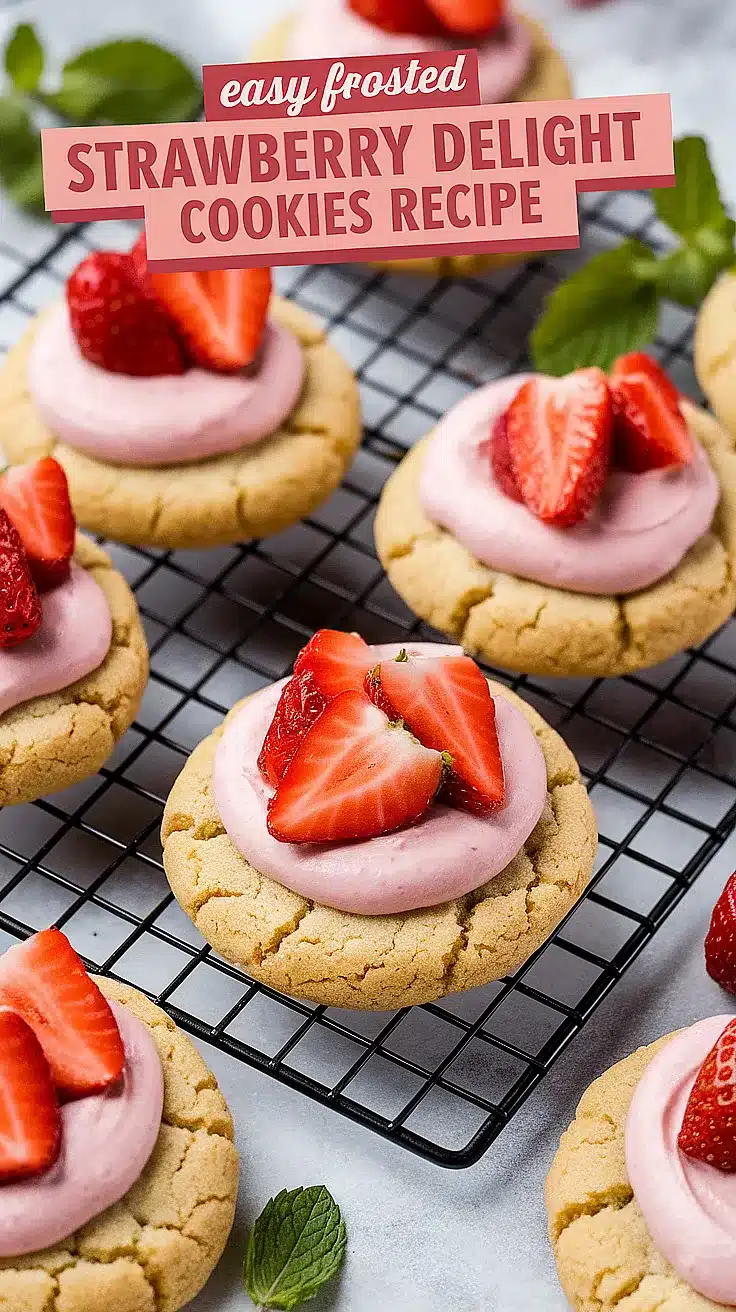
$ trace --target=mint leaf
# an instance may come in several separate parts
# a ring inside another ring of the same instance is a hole
[[[42,47],[34,28],[29,24],[20,24],[16,29],[5,49],[5,70],[17,91],[31,93],[37,89],[44,69],[44,56]]]
[[[244,1276],[246,1289],[252,1300],[262,1308],[290,1310],[313,1298],[324,1283],[336,1275],[344,1260],[346,1245],[346,1232],[339,1208],[324,1185],[283,1191],[266,1204],[251,1233],[246,1256]]]
[[[17,204],[28,209],[43,210],[44,198],[40,139],[23,104],[11,96],[0,96],[0,181]]]
[[[676,140],[674,146],[676,182],[673,188],[654,190],[653,196],[658,216],[672,231],[687,239],[693,238],[701,228],[719,228],[728,215],[719,193],[718,184],[711,165],[705,140],[697,135]]]
[[[733,263],[734,257],[732,240],[725,241],[722,248],[711,253],[705,252],[694,245],[684,244],[658,262],[656,285],[660,294],[684,306],[697,307],[707,295],[719,273]]]
[[[177,55],[149,41],[138,39],[114,41],[83,51],[64,65],[60,90],[42,97],[45,104],[75,123],[101,123],[126,124],[187,121],[196,118],[201,108],[202,90],[200,82]]]
[[[530,339],[532,356],[536,369],[558,377],[580,367],[595,366],[608,370],[618,356],[648,344],[656,334],[658,311],[658,293],[655,282],[657,262],[649,249],[637,240],[629,240],[619,247],[594,257],[550,295]]]

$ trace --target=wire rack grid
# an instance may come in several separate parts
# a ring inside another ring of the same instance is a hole
[[[447,1167],[466,1167],[483,1155],[681,899],[736,824],[736,627],[731,623],[697,652],[688,652],[649,672],[619,680],[548,680],[492,672],[523,695],[562,733],[582,763],[602,832],[592,887],[548,943],[510,979],[431,1005],[390,1014],[341,1012],[290,999],[251,980],[213,953],[172,898],[163,874],[158,833],[163,801],[186,756],[236,699],[287,673],[299,648],[318,626],[350,627],[373,642],[440,637],[417,622],[390,587],[373,553],[372,517],[384,481],[408,447],[473,386],[524,365],[526,336],[546,292],[587,253],[634,233],[658,246],[664,239],[645,195],[623,194],[585,198],[582,250],[478,280],[417,281],[356,266],[282,270],[280,290],[328,321],[332,339],[350,360],[361,380],[366,423],[365,441],[343,487],[311,519],[267,541],[205,552],[153,552],[106,545],[135,590],[151,647],[152,674],[139,717],[99,777],[32,806],[0,810],[0,948],[52,922],[62,927],[91,966],[145,990],[189,1032],[419,1155]],[[13,344],[34,312],[61,293],[64,278],[93,246],[127,247],[133,230],[116,222],[57,230],[6,213],[0,226],[0,347]],[[684,390],[697,395],[689,357],[691,317],[672,308],[662,322],[659,352]]]

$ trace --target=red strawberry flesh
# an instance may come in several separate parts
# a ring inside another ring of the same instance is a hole
[[[507,497],[517,502],[521,502],[522,498],[512,461],[509,442],[507,416],[505,412],[498,417],[493,426],[488,444],[492,470],[494,479],[497,486]]]
[[[42,618],[41,602],[19,534],[4,509],[0,508],[0,648],[14,647],[30,638],[39,628]]]
[[[301,673],[293,676],[284,686],[258,758],[259,769],[266,780],[275,788],[280,783],[293,759],[300,742],[322,713],[327,704],[327,698],[319,691],[312,670],[305,670]]]
[[[53,928],[39,932],[25,942],[9,949],[0,960],[0,1005],[12,1008],[31,1026],[46,1055],[58,1090],[67,1097],[76,1097],[106,1088],[120,1078],[125,1058],[123,1043],[111,1008],[64,934]]]
[[[148,285],[161,306],[174,322],[192,360],[205,369],[230,373],[240,371],[255,363],[262,343],[272,291],[272,276],[269,268],[254,268],[170,273],[148,272]],[[136,268],[141,277],[141,258],[138,252]]]
[[[682,1124],[678,1137],[678,1147],[686,1155],[725,1172],[736,1172],[736,1018],[728,1023],[698,1072],[686,1106]]]
[[[57,1159],[61,1140],[61,1121],[55,1088],[47,1059],[33,1031],[19,1015],[9,1009],[0,1009],[0,1184],[37,1175],[49,1169]]]
[[[489,34],[500,25],[504,17],[506,6],[506,0],[426,0],[430,7],[440,19],[447,30],[458,35],[476,36]]]
[[[75,521],[65,472],[56,460],[49,456],[30,464],[11,467],[0,479],[0,506],[4,509],[20,536],[35,583],[42,592],[57,586],[68,578],[75,542]]]
[[[705,942],[705,957],[708,974],[717,982],[732,993],[736,993],[736,871],[729,878],[714,908]]]
[[[362,690],[365,675],[374,663],[371,648],[357,635],[329,629],[320,629],[299,653],[294,665],[294,675],[308,671],[312,672],[317,687],[328,699],[344,691]]]
[[[175,328],[156,299],[140,284],[137,268],[129,254],[110,252],[96,252],[83,261],[68,280],[66,292],[72,330],[82,357],[107,372],[138,376],[180,375],[187,366]]]
[[[328,843],[364,840],[392,832],[417,821],[428,809],[440,784],[443,768],[442,754],[422,746],[401,726],[393,725],[363,692],[346,691],[334,698],[301,742],[285,776],[269,806],[268,829],[279,841],[295,843]]]
[[[693,460],[694,450],[687,423],[680,408],[678,392],[659,364],[643,352],[635,352],[619,358],[610,374],[614,411],[614,450],[617,465],[628,472],[641,473],[654,469],[683,467]]]
[[[349,7],[354,14],[384,31],[409,35],[442,35],[446,30],[440,19],[424,0],[347,0]]]

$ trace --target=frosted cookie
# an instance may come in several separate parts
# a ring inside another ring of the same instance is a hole
[[[0,375],[0,444],[12,464],[52,452],[67,472],[76,516],[84,528],[127,543],[167,548],[188,548],[230,543],[276,533],[308,514],[338,487],[361,438],[360,396],[353,373],[311,316],[271,294],[270,270],[234,270],[179,274],[148,274],[143,238],[130,253],[99,252],[87,258],[68,281],[66,301],[41,315],[10,354]]]
[[[597,840],[593,811],[572,753],[540,716],[505,687],[488,683],[474,662],[454,648],[432,645],[370,647],[357,636],[322,629],[299,654],[292,678],[268,687],[241,703],[192,754],[167,799],[162,830],[165,872],[180,904],[217,951],[252,976],[284,992],[329,1005],[382,1010],[423,1002],[487,983],[514,970],[542,944],[580,895],[590,877]]]
[[[194,1047],[167,1016],[133,988],[105,979],[93,980],[63,934],[52,928],[7,951],[0,961],[0,1304],[12,1312],[113,1312],[176,1312],[195,1298],[219,1260],[232,1227],[240,1173],[231,1117],[215,1079]]]
[[[485,660],[519,671],[558,676],[613,676],[650,666],[704,640],[729,618],[736,603],[736,456],[733,440],[711,417],[681,397],[651,358],[636,352],[617,361],[610,379],[598,369],[581,370],[562,379],[523,375],[492,382],[466,398],[443,418],[432,434],[409,453],[385,486],[375,520],[376,551],[396,591],[418,615]]]
[[[409,50],[424,53],[471,46],[478,47],[482,104],[516,101],[545,101],[571,98],[571,78],[564,60],[538,21],[517,13],[503,0],[486,0],[470,7],[464,2],[422,0],[338,0],[305,0],[299,11],[275,24],[254,47],[250,57],[261,60],[341,58],[375,54],[404,56]],[[518,262],[519,254],[499,252],[385,262],[376,267],[397,271],[437,276],[472,274]]]
[[[711,1312],[736,1305],[736,1138],[732,1108],[736,1081],[736,1022],[728,1015],[712,1017],[644,1048],[613,1067],[591,1085],[580,1102],[574,1122],[562,1137],[546,1188],[550,1235],[562,1287],[576,1312],[612,1312],[615,1307],[635,1312]]]
[[[148,652],[135,598],[107,555],[89,539],[77,534],[64,471],[54,458],[47,458],[11,469],[0,478],[0,805],[23,803],[66,788],[96,773],[136,716],[148,675]]]
[[[730,270],[720,276],[703,302],[697,317],[694,344],[694,362],[698,381],[714,412],[728,432],[736,437],[736,274]]]

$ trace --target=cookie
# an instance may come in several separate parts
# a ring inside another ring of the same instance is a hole
[[[239,1160],[233,1141],[233,1121],[216,1081],[192,1043],[177,1028],[172,1020],[136,989],[102,977],[97,981],[107,997],[126,1006],[150,1030],[162,1061],[165,1091],[162,1125],[154,1151],[140,1178],[124,1198],[53,1249],[0,1261],[0,1306],[10,1312],[176,1312],[196,1297],[220,1259],[232,1227],[239,1180]]]
[[[627,1114],[634,1090],[649,1063],[675,1035],[666,1036],[613,1066],[590,1086],[578,1105],[575,1120],[563,1136],[547,1180],[546,1195],[550,1237],[562,1286],[575,1312],[613,1312],[613,1308],[634,1312],[712,1312],[723,1307],[698,1294],[682,1279],[656,1249],[630,1185],[625,1166],[624,1133]]]
[[[736,272],[725,272],[716,282],[703,303],[697,318],[694,343],[694,364],[699,383],[715,414],[727,430],[736,437]]]
[[[0,715],[0,805],[20,804],[64,789],[95,774],[109,757],[115,745],[131,725],[138,710],[148,675],[148,650],[135,598],[121,574],[113,568],[110,558],[91,540],[78,534],[75,559],[94,576],[109,604],[113,622],[112,645],[103,663],[89,675],[58,692],[32,699]]]
[[[492,683],[493,693],[506,698],[521,710],[535,732],[546,760],[548,795],[542,817],[522,850],[497,877],[467,896],[440,906],[399,915],[367,916],[343,912],[307,900],[256,871],[232,844],[217,813],[212,784],[213,759],[222,727],[215,730],[192,754],[174,785],[166,805],[162,829],[165,871],[177,900],[216,951],[254,977],[280,991],[326,1005],[382,1011],[422,1003],[498,979],[520,966],[546,939],[582,893],[591,875],[597,839],[594,813],[572,753],[539,714],[504,687]]]
[[[685,401],[684,410],[692,431],[705,449],[721,485],[721,500],[712,528],[687,553],[678,567],[662,580],[637,593],[619,597],[576,594],[492,570],[479,562],[452,535],[426,518],[419,502],[419,473],[426,441],[414,446],[384,487],[374,524],[377,553],[395,590],[418,616],[486,661],[517,671],[552,676],[616,676],[651,666],[705,640],[730,617],[736,604],[736,441],[706,412]]]
[[[34,408],[27,386],[27,362],[34,332],[34,325],[10,352],[0,375],[0,445],[13,465],[51,452],[66,471],[77,521],[90,531],[130,544],[174,549],[215,546],[275,534],[309,514],[339,486],[360,441],[362,428],[359,390],[354,375],[339,353],[327,343],[324,331],[314,318],[289,302],[273,298],[271,317],[294,333],[302,345],[306,356],[306,378],[300,402],[281,429],[269,438],[231,454],[178,466],[150,468],[106,464],[57,441]]]
[[[513,97],[517,101],[541,101],[570,99],[573,94],[570,73],[564,59],[550,40],[543,26],[535,19],[522,15],[523,20],[529,29],[532,41],[533,61],[532,67]],[[470,276],[536,258],[532,253],[521,254],[514,252],[490,252],[485,253],[377,262],[373,267],[394,273],[398,272],[432,276]],[[288,35],[294,21],[293,17],[286,17],[269,29],[251,50],[251,59],[267,61],[282,60],[287,46]]]

